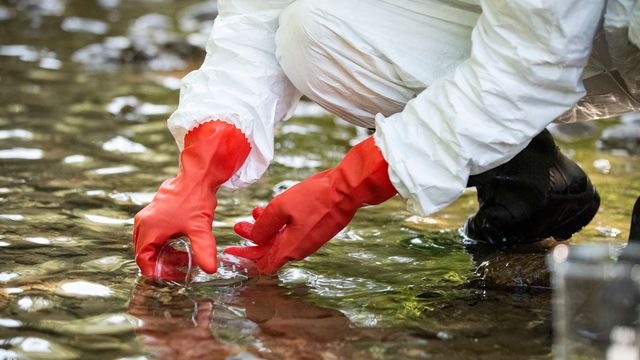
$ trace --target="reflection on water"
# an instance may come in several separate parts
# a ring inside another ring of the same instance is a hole
[[[142,279],[136,285],[129,304],[129,313],[142,321],[142,325],[135,330],[137,334],[142,336],[142,343],[150,345],[153,355],[163,358],[200,358],[216,354],[220,359],[233,354],[243,359],[253,359],[257,357],[274,358],[315,358],[320,354],[327,356],[368,356],[368,350],[342,341],[346,338],[358,339],[358,342],[374,344],[387,341],[391,343],[395,336],[388,329],[358,328],[341,312],[334,309],[321,307],[305,301],[309,288],[301,287],[292,290],[280,287],[276,278],[252,280],[241,286],[211,289],[201,292],[184,293],[157,286],[153,282]]]
[[[202,35],[208,31],[215,2],[152,0],[0,0],[0,239],[0,358],[22,357],[43,359],[108,358],[326,358],[429,358],[442,359],[547,357],[550,351],[549,297],[541,253],[498,254],[466,249],[456,230],[476,208],[474,191],[469,191],[451,208],[429,217],[411,216],[398,198],[378,207],[363,209],[348,228],[306,261],[285,267],[277,277],[256,279],[225,286],[195,285],[188,291],[138,278],[130,241],[133,215],[151,200],[159,183],[177,171],[177,149],[163,122],[178,101],[178,80],[202,55]],[[355,140],[367,134],[305,102],[292,120],[280,126],[276,148],[278,156],[265,178],[248,190],[221,192],[215,226],[221,247],[239,243],[230,227],[256,207],[301,179],[336,163]],[[640,158],[596,151],[595,138],[585,138],[563,146],[591,175],[604,200],[598,217],[573,241],[600,240],[621,242],[627,236],[629,211],[640,190]]]

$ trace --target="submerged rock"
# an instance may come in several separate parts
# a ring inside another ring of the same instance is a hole
[[[436,359],[496,359],[513,359],[523,357],[519,354],[535,355],[535,359],[548,357],[551,340],[550,291],[530,292],[478,291],[455,298],[447,297],[432,300],[423,312],[421,322],[416,322],[415,332],[429,341],[428,348],[431,354],[446,355],[432,357]],[[479,343],[491,344],[493,349],[478,353]],[[455,348],[455,356],[451,356],[448,351]],[[500,356],[496,356],[491,351],[499,351]],[[520,342],[516,339],[527,339]]]
[[[47,16],[59,16],[63,15],[66,9],[67,0],[18,0],[15,4],[15,9],[20,12],[28,14],[28,17],[32,19],[36,17]]]
[[[640,155],[640,121],[631,121],[631,120],[626,123],[615,125],[605,130],[602,135],[598,144],[598,148],[605,150],[624,150],[633,155]]]
[[[546,263],[546,256],[551,249],[560,243],[552,238],[548,238],[535,243],[518,245],[506,250],[497,250],[485,244],[480,243],[467,245],[466,249],[471,254],[476,267],[475,273],[481,287],[493,289],[513,289],[550,288],[550,271]]]
[[[121,119],[127,121],[142,121],[146,120],[148,116],[168,114],[172,109],[169,105],[147,103],[140,101],[136,96],[121,96],[113,98],[111,102],[107,106],[107,111]]]
[[[546,253],[520,254],[500,253],[481,263],[476,269],[476,273],[481,281],[483,286],[489,288],[550,288],[550,272],[546,265]]]
[[[172,70],[184,68],[186,64],[185,61],[200,58],[204,55],[203,48],[190,44],[185,37],[173,30],[171,18],[158,14],[147,14],[135,20],[129,29],[128,37],[131,41],[132,45],[125,53],[133,62],[146,62],[148,66],[155,70]]]
[[[124,57],[124,53],[125,49],[129,48],[131,43],[128,38],[119,36],[117,37],[108,37],[104,39],[102,43],[97,43],[88,45],[74,52],[71,57],[72,61],[88,65],[97,70],[112,70],[117,65],[128,61]]]
[[[134,42],[143,42],[139,45],[147,45],[144,43],[162,44],[171,40],[179,36],[172,31],[171,18],[165,15],[154,13],[141,16],[134,21],[129,28],[128,33],[128,37]]]
[[[217,7],[217,1],[206,1],[204,2],[195,4],[184,9],[179,16],[179,27],[182,32],[189,33],[187,40],[190,44],[204,49],[213,25],[213,21],[218,14]]]
[[[17,44],[11,45],[0,45],[0,56],[13,57],[17,58],[25,62],[38,62],[40,67],[51,69],[59,69],[62,65],[61,61],[57,59],[57,54],[54,52],[46,48],[39,48],[27,45]]]
[[[566,142],[571,142],[594,137],[598,134],[598,128],[596,124],[592,122],[574,122],[576,123],[553,124],[549,125],[548,128],[554,138]]]
[[[184,69],[190,61],[195,61],[204,58],[206,42],[214,19],[217,14],[216,2],[209,1],[186,8],[179,19],[181,33],[173,25],[173,19],[167,16],[155,13],[143,15],[132,22],[126,36],[107,37],[102,42],[88,45],[76,51],[72,56],[73,61],[92,66],[97,70],[111,70],[115,66],[122,64],[135,64],[145,66],[155,71],[170,71]]]
[[[217,1],[213,1],[206,1],[192,5],[182,10],[179,16],[179,27],[181,31],[189,33],[190,32],[198,31],[203,27],[209,26],[209,31],[214,19],[218,14],[217,5]]]
[[[40,28],[43,24],[45,17],[57,17],[61,16],[65,13],[67,6],[67,0],[14,0],[10,2],[18,16],[25,19],[29,22],[29,26],[34,29]],[[9,16],[11,17],[14,15],[9,12]]]

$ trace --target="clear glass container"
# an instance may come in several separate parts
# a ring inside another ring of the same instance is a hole
[[[257,275],[257,271],[254,262],[249,260],[218,252],[218,269],[216,273],[212,274],[208,274],[198,267],[195,261],[191,245],[189,239],[185,237],[168,240],[159,251],[156,267],[155,276],[156,280],[160,283],[187,287],[192,284],[203,283],[214,286],[225,286],[239,283],[247,279],[251,276]]]
[[[548,261],[553,272],[552,279],[554,291],[553,300],[554,344],[554,359],[581,359],[640,360],[640,339],[639,335],[640,303],[640,245],[632,243],[626,247],[604,244],[580,245],[574,246],[558,245],[549,256]]]

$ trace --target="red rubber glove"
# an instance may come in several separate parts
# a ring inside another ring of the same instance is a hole
[[[273,273],[291,260],[300,260],[316,251],[349,223],[359,208],[365,205],[373,205],[381,203],[394,196],[396,192],[388,177],[388,165],[384,159],[380,150],[375,146],[372,136],[351,149],[335,168],[319,173],[292,187],[274,198],[264,210],[259,208],[254,210],[253,215],[256,220],[255,224],[240,222],[233,229],[240,235],[258,245],[256,246],[225,248],[226,253],[257,261],[258,270],[262,273]]]
[[[185,135],[185,147],[180,156],[180,171],[176,177],[165,181],[160,187],[152,202],[134,216],[134,227],[133,238],[136,262],[144,275],[153,277],[155,273],[157,256],[160,249],[167,240],[186,235],[190,239],[196,262],[207,274],[217,272],[217,258],[215,238],[212,233],[213,212],[217,204],[216,193],[220,186],[230,178],[242,166],[250,151],[250,145],[243,133],[233,125],[222,121],[213,121],[202,124]]]

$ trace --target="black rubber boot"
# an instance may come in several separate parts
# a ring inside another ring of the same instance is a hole
[[[464,229],[465,235],[472,239],[485,242],[500,247],[533,242],[552,236],[557,240],[565,240],[589,223],[599,208],[600,198],[587,176],[577,164],[562,154],[557,147],[550,133],[546,130],[535,137],[525,149],[510,161],[496,168],[481,174],[470,177],[468,185],[477,187],[480,208],[476,214],[468,219]]]
[[[636,201],[632,211],[630,229],[629,238],[629,242],[636,242],[640,243],[640,197],[638,197]]]

